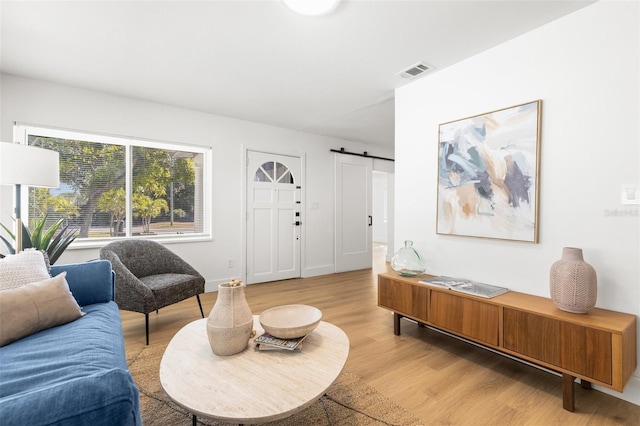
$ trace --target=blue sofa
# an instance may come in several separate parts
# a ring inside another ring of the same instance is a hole
[[[67,270],[67,279],[71,292],[86,315],[69,323],[41,331],[0,348],[0,422],[1,426],[74,425],[141,425],[139,392],[127,367],[119,309],[114,300],[115,278],[109,261],[98,260],[79,264],[53,265],[51,269],[52,277]]]

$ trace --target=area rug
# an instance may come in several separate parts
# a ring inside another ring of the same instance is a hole
[[[288,418],[265,424],[274,426],[325,425],[333,426],[338,425],[396,425],[400,426],[421,425],[421,421],[368,385],[356,375],[349,372],[344,371],[320,400],[308,408]],[[170,400],[161,387],[159,379],[159,364],[165,348],[163,345],[152,345],[139,350],[127,352],[127,359],[131,373],[140,390],[142,418],[145,426],[163,426],[192,425],[192,416]],[[222,426],[226,424],[198,418],[198,425]]]

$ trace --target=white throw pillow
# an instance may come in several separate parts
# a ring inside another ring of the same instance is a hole
[[[6,290],[16,288],[26,284],[41,281],[51,278],[42,252],[35,249],[28,249],[14,255],[9,255],[4,258],[0,259],[0,290]]]

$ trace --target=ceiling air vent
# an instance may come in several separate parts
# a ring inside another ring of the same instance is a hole
[[[422,75],[428,71],[432,70],[432,67],[422,62],[418,62],[410,67],[395,74],[407,79],[412,79]]]

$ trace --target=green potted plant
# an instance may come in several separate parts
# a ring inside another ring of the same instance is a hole
[[[49,258],[50,264],[54,264],[60,256],[77,236],[77,232],[69,229],[68,224],[62,227],[64,220],[62,217],[47,229],[45,227],[47,217],[46,214],[43,218],[36,220],[35,225],[32,231],[22,222],[22,249],[35,248],[46,252]],[[1,235],[0,238],[9,254],[15,254],[16,250],[14,244]],[[15,236],[11,230],[3,224],[0,225],[8,234],[11,240],[15,241]]]

